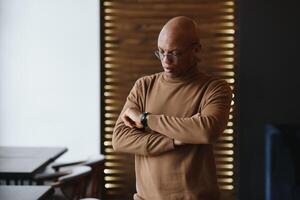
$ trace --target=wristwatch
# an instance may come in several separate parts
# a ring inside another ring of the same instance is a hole
[[[145,129],[148,125],[147,122],[147,116],[149,113],[148,112],[144,112],[141,117],[141,123]]]

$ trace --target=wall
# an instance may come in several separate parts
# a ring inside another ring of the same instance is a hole
[[[239,176],[240,181],[238,185],[241,200],[264,200],[264,127],[267,122],[283,123],[300,123],[300,89],[299,40],[300,32],[298,27],[300,15],[296,5],[296,1],[289,0],[285,1],[273,0],[241,0],[239,3],[239,15],[240,57],[239,80],[239,112],[240,117],[239,146],[240,171]]]
[[[100,148],[100,117],[99,78],[100,72],[99,65],[99,0],[0,0],[0,145],[29,146],[67,146],[70,150],[60,159],[65,160],[72,160],[84,158],[89,155],[98,153]]]

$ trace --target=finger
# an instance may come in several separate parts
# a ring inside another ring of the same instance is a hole
[[[131,124],[126,121],[124,121],[124,124],[129,127],[132,128]]]
[[[124,113],[121,117],[121,118],[125,125],[131,127],[131,125],[129,121],[128,122],[128,118]]]
[[[186,144],[181,141],[174,139],[174,144],[177,145],[183,145]]]
[[[132,128],[135,127],[135,124],[129,117],[125,116],[123,122],[124,122],[126,126],[128,126]]]
[[[133,128],[132,124],[128,121],[123,122],[125,123],[125,125],[131,128]]]
[[[137,126],[136,125],[136,124],[132,119],[128,118],[127,120],[130,125],[132,128]]]
[[[144,128],[144,126],[140,123],[135,123],[135,126],[138,128]]]
[[[133,126],[129,123],[125,123],[125,125],[131,128],[133,128]]]
[[[127,127],[128,126],[127,123],[128,125],[125,115],[123,115],[122,114],[121,119],[124,123]]]

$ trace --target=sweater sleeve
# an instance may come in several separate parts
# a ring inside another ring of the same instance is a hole
[[[204,96],[204,102],[201,108],[201,112],[197,113],[190,117],[177,117],[162,115],[148,115],[148,125],[151,129],[168,137],[176,139],[185,143],[192,144],[207,144],[215,142],[217,138],[224,130],[227,124],[229,115],[231,102],[232,98],[232,94],[231,90],[229,86],[226,81],[220,80],[216,80],[209,84],[209,85]]]
[[[126,102],[118,119],[114,128],[112,139],[112,144],[114,151],[135,154],[151,156],[152,155],[158,155],[171,150],[174,149],[174,143],[172,139],[164,135],[160,134],[148,129],[146,131],[142,131],[136,128],[131,128],[125,125],[121,118],[122,114],[127,108],[134,107],[142,111],[143,103],[143,97],[139,84],[139,79],[135,84],[128,96]]]

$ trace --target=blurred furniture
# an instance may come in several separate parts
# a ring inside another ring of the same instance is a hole
[[[18,186],[12,185],[6,186],[8,185],[2,186],[1,184],[0,189],[0,199],[3,200],[42,200],[47,199],[50,197],[54,190],[53,189],[51,186]]]
[[[103,172],[104,174],[104,164],[105,158],[104,160],[104,155],[94,155],[96,156],[89,157],[87,160],[83,161],[74,162],[66,163],[59,163],[55,164],[55,162],[52,166],[52,168],[58,173],[62,170],[67,169],[71,167],[78,166],[87,166],[91,167],[92,171],[90,177],[87,190],[85,196],[86,197],[92,197],[99,198],[103,195],[102,186],[104,177]]]
[[[23,184],[25,180],[31,185],[34,175],[43,170],[48,164],[52,162],[67,151],[67,148],[61,147],[6,147],[0,146],[0,179],[1,183],[5,182],[7,185],[12,183],[17,184]]]
[[[51,181],[50,185],[54,188],[59,189],[55,191],[55,193],[51,199],[59,199],[78,200],[81,198],[85,197],[86,192],[88,183],[90,178],[91,170],[92,172],[91,167],[87,166],[77,166],[64,172],[60,174],[54,173],[44,174],[46,173],[36,174],[35,179],[38,183],[47,181]],[[63,196],[61,194],[62,192]]]
[[[268,200],[296,200],[300,199],[300,125],[285,125],[267,124],[265,131],[265,154],[266,158],[265,169],[266,180],[265,187],[265,199]]]

